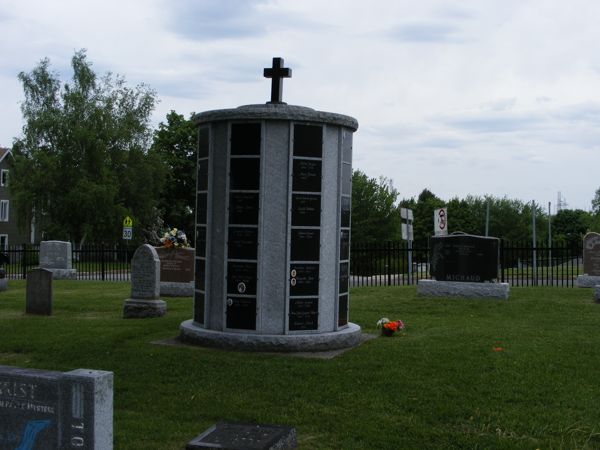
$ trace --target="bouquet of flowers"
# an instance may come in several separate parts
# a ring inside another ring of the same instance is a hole
[[[381,334],[385,336],[391,336],[397,331],[406,329],[404,323],[399,319],[395,321],[391,321],[387,318],[381,318],[377,323],[377,328],[381,328]]]
[[[169,231],[165,232],[164,235],[160,240],[161,244],[166,248],[185,248],[189,247],[189,246],[185,232],[176,228],[174,228]]]

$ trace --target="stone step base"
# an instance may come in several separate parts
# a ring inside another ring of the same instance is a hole
[[[166,314],[167,308],[166,302],[162,300],[150,300],[126,299],[124,304],[123,315],[124,318],[149,318],[160,317]]]
[[[498,299],[508,300],[509,295],[509,283],[485,283],[463,282],[437,281],[435,280],[423,279],[418,281],[417,292],[418,295],[424,297],[448,297],[471,298]]]

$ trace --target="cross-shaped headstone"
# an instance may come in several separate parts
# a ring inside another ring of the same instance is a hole
[[[275,57],[273,60],[273,64],[272,68],[264,68],[264,77],[272,79],[271,94],[271,101],[268,103],[276,103],[283,104],[282,99],[283,78],[292,78],[292,70],[289,68],[284,68],[284,62],[283,58]]]

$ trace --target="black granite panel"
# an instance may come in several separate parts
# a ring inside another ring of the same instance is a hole
[[[228,242],[228,259],[246,259],[257,260],[258,233],[258,228],[229,227]]]
[[[352,168],[350,164],[342,163],[342,195],[351,195],[352,191],[351,187],[352,179]]]
[[[205,287],[206,275],[206,260],[197,258],[195,260],[195,289],[201,290],[205,290],[206,286]]]
[[[321,195],[299,194],[292,194],[292,226],[320,226],[321,210]]]
[[[228,294],[256,295],[257,263],[241,262],[228,262],[227,267],[227,290]]]
[[[499,238],[462,234],[445,236],[435,236],[431,238],[431,275],[438,281],[479,282],[492,281],[498,278],[499,252]]]
[[[205,158],[209,156],[209,127],[203,127],[198,130],[198,159]]]
[[[317,160],[294,159],[293,164],[292,187],[293,191],[321,192],[322,162]]]
[[[207,193],[196,193],[196,224],[206,224],[207,220]]]
[[[260,158],[231,158],[230,163],[230,190],[258,190],[260,187]]]
[[[314,330],[318,329],[318,314],[319,298],[301,298],[290,298],[289,329],[291,331],[304,330]]]
[[[348,196],[341,196],[341,227],[350,227],[351,209],[351,198]]]
[[[291,261],[319,261],[320,257],[320,231],[315,229],[291,229]]]
[[[197,323],[204,324],[205,304],[205,295],[203,292],[195,291],[194,296],[194,316],[193,320]]]
[[[323,130],[321,126],[305,125],[294,125],[294,135],[293,152],[294,156],[322,157],[322,150]]]
[[[338,307],[338,326],[344,326],[348,324],[348,293],[339,296]]]
[[[206,248],[207,230],[205,226],[196,226],[195,247],[195,252],[196,256],[202,257],[206,257]]]
[[[254,193],[230,193],[229,210],[229,224],[250,224],[254,225],[258,224],[259,202],[259,195]]]
[[[349,263],[345,262],[347,263],[340,263],[339,284],[339,293],[343,293],[348,292],[349,286]]]
[[[208,190],[208,165],[209,159],[202,159],[198,161],[197,180],[197,191],[204,191]]]
[[[237,123],[232,125],[231,132],[231,155],[260,155],[261,137],[261,123]]]
[[[350,230],[340,230],[340,260],[349,260],[350,256]]]
[[[296,296],[319,295],[319,264],[290,264],[290,296]]]
[[[227,296],[226,325],[227,328],[235,329],[256,330],[256,297],[245,297]]]

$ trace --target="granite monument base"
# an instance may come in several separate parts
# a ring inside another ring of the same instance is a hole
[[[488,283],[466,282],[456,282],[422,279],[418,281],[417,292],[418,295],[424,297],[450,297],[471,298],[502,299],[507,300],[509,296],[509,283]]]
[[[160,296],[185,297],[192,297],[194,294],[194,281],[186,283],[182,282],[166,282],[160,281]]]
[[[594,289],[594,299],[595,301],[600,303],[600,285],[596,285]]]
[[[0,291],[4,291],[7,290],[8,285],[7,280],[7,278],[0,278]]]
[[[260,450],[280,450],[293,449],[297,446],[295,429],[292,427],[275,425],[244,424],[219,422],[211,427],[188,443],[185,450],[206,449],[237,449]]]
[[[151,318],[164,316],[166,314],[167,308],[166,302],[162,300],[150,300],[130,299],[126,299],[124,304],[123,317],[126,318]]]
[[[77,273],[76,269],[59,269],[47,268],[45,269],[51,271],[53,275],[53,279],[76,279],[77,277]]]
[[[578,287],[583,288],[591,288],[600,285],[600,276],[586,275],[579,275],[577,278],[576,283]]]
[[[361,340],[361,327],[353,323],[348,323],[347,327],[338,331],[325,333],[279,335],[269,334],[257,334],[226,332],[207,329],[195,324],[193,320],[188,320],[181,323],[179,339],[184,342],[204,346],[239,350],[283,352],[316,352],[347,348],[358,345]]]

